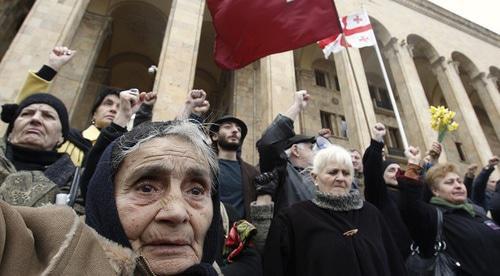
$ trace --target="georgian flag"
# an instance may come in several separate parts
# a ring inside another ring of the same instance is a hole
[[[342,17],[341,19],[342,33],[338,35],[329,37],[317,42],[319,46],[323,50],[326,60],[330,54],[339,52],[343,49],[348,47],[361,48],[375,45],[376,39],[368,15],[365,10],[361,12]]]

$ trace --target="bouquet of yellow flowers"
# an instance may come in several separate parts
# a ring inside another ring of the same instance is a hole
[[[458,124],[454,120],[456,113],[447,109],[443,106],[434,107],[436,106],[430,106],[431,120],[431,125],[432,129],[438,132],[438,142],[441,143],[444,139],[446,133],[454,131],[458,128]]]

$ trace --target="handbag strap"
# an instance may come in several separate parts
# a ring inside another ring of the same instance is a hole
[[[443,214],[442,210],[438,207],[436,208],[437,214],[437,229],[435,241],[435,250],[436,252],[443,251],[446,249],[446,244],[443,239]]]

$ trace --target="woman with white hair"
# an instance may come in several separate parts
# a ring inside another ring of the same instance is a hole
[[[402,259],[382,216],[376,208],[369,203],[364,202],[358,190],[351,189],[354,169],[352,163],[350,153],[340,146],[331,146],[318,152],[314,159],[312,176],[317,187],[315,197],[311,200],[298,203],[284,210],[275,217],[270,228],[264,255],[264,275],[330,275],[334,274],[343,275],[406,275]]]

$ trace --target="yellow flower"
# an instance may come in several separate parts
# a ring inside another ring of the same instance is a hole
[[[448,124],[448,128],[447,126],[449,132],[455,131],[458,127],[459,126],[458,123],[454,122],[452,122],[449,126]]]

